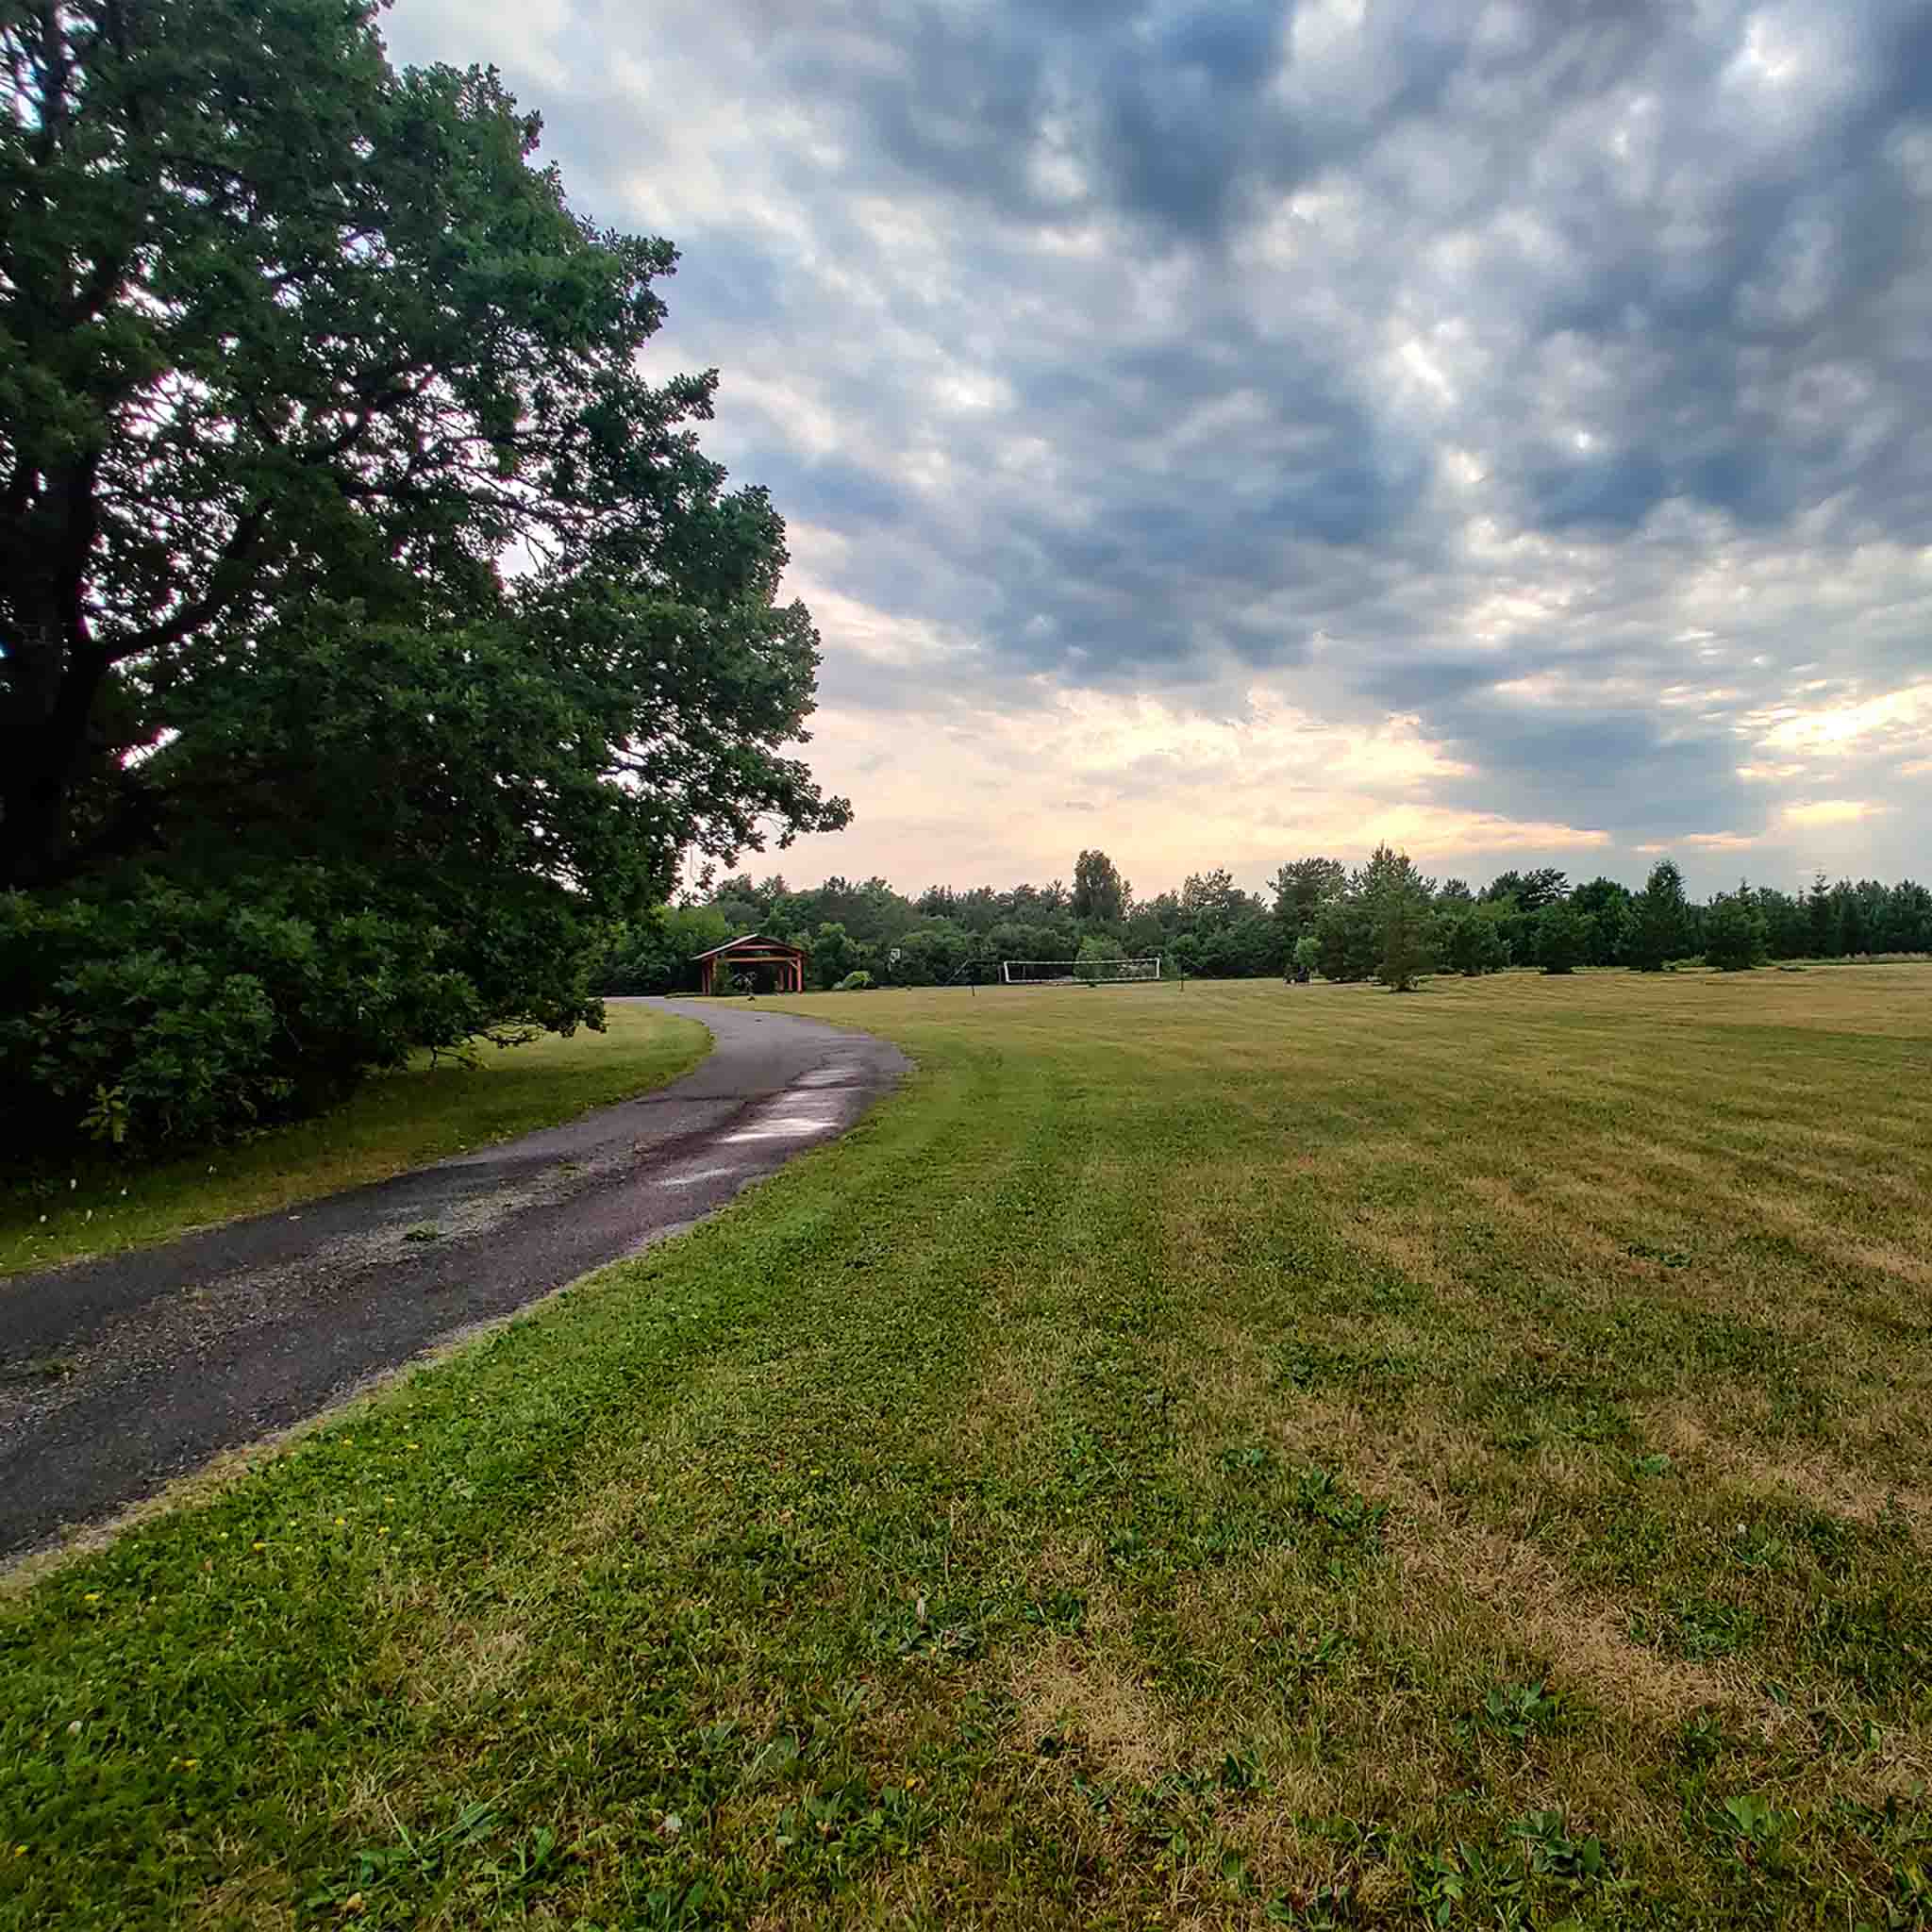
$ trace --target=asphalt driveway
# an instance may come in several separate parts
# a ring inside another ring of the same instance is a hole
[[[370,1186],[185,1237],[156,1248],[0,1281],[0,1557],[20,1553],[145,1497],[215,1455],[303,1419],[438,1343],[682,1229],[799,1152],[842,1133],[904,1074],[906,1059],[885,1041],[745,1003],[652,1002],[702,1022],[714,1035],[713,1052],[691,1074],[637,1099]]]

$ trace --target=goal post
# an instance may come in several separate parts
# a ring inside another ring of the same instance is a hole
[[[1004,984],[1019,986],[1095,985],[1157,982],[1161,977],[1161,955],[1130,958],[1071,960],[1002,960],[1001,977]]]

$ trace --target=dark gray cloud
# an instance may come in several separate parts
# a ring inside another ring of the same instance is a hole
[[[1448,0],[1408,8],[1309,0],[1296,6],[677,0],[644,16],[600,0],[556,0],[479,29],[456,0],[401,0],[388,29],[402,58],[494,58],[545,120],[575,199],[605,221],[664,229],[684,247],[666,355],[725,372],[714,445],[798,525],[801,565],[826,595],[827,697],[883,717],[1146,694],[1208,720],[1236,715],[1257,682],[1312,719],[1371,732],[1398,716],[1459,770],[1423,785],[1434,808],[1608,831],[1618,847],[1733,831],[1785,863],[1779,813],[1827,795],[1895,804],[1858,833],[1902,858],[1927,834],[1927,783],[1860,728],[1774,765],[1752,748],[1789,716],[1882,698],[1932,675],[1923,544],[1931,526],[1932,14],[1902,0],[1686,8],[1643,0]]]

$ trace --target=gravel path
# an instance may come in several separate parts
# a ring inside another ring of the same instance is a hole
[[[650,1004],[700,1020],[715,1036],[712,1053],[689,1075],[630,1102],[376,1184],[186,1237],[156,1248],[0,1281],[0,1557],[16,1555],[145,1497],[215,1455],[298,1421],[469,1326],[513,1310],[591,1270],[679,1231],[799,1152],[841,1134],[900,1079],[908,1063],[885,1041],[754,1006],[665,1001]]]

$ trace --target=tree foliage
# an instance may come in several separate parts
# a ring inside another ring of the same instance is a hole
[[[1690,925],[1682,875],[1674,861],[1661,858],[1652,869],[1642,891],[1635,896],[1625,914],[1624,950],[1627,962],[1639,971],[1659,971],[1672,959],[1688,951]]]
[[[1324,857],[1310,857],[1285,863],[1274,875],[1275,915],[1291,941],[1312,932],[1323,902],[1341,896],[1345,888],[1348,869],[1339,860]]]
[[[1724,971],[1745,971],[1761,964],[1770,951],[1768,924],[1747,882],[1740,882],[1737,892],[1717,895],[1707,909],[1704,924],[1704,942],[1707,964]]]
[[[1081,941],[1075,957],[1075,977],[1086,983],[1094,984],[1106,976],[1101,970],[1105,966],[1122,959],[1126,956],[1120,942],[1103,934],[1092,933],[1086,936]]]
[[[317,1108],[341,1095],[364,1068],[396,1066],[417,1045],[455,1051],[481,1032],[507,1042],[525,1030],[516,1017],[491,1011],[443,930],[345,902],[340,874],[301,865],[264,874],[239,874],[227,889],[189,891],[148,877],[125,894],[43,900],[0,893],[0,981],[13,997],[0,1012],[0,1090],[32,1103],[7,1108],[7,1143],[16,1156],[52,1150],[83,1134],[119,1146],[197,1139]],[[586,963],[579,949],[564,943],[549,965],[585,994]]]
[[[1071,908],[1076,921],[1107,924],[1116,924],[1125,919],[1132,890],[1104,850],[1082,850],[1075,862]]]
[[[784,526],[761,490],[732,490],[695,442],[716,377],[646,381],[638,354],[660,324],[669,243],[592,230],[533,156],[539,128],[486,70],[391,71],[364,0],[156,0],[0,9],[0,890],[34,893],[8,915],[9,1010],[40,1017],[8,1032],[4,1071],[49,1097],[52,1132],[108,1107],[132,1140],[181,1133],[241,1121],[303,1104],[317,1062],[341,1079],[419,1044],[598,1019],[586,964],[601,925],[665,898],[684,856],[714,859],[849,817],[788,753],[812,706],[818,639],[802,606],[777,604]],[[209,1085],[162,1046],[198,985],[271,1014],[258,1066]],[[154,967],[123,1008],[144,1017],[110,1050],[93,1003],[108,945]],[[497,566],[511,545],[526,566],[511,580]]]
[[[1301,958],[1328,978],[1363,980],[1377,975],[1383,955],[1370,899],[1372,869],[1316,858],[1291,862],[1274,874],[1275,905],[1272,914],[1223,867],[1191,874],[1181,887],[1131,904],[1124,925],[1080,921],[1060,885],[927,889],[915,899],[898,893],[884,880],[830,879],[822,887],[793,890],[782,876],[724,878],[708,900],[737,931],[754,927],[786,936],[814,950],[814,978],[830,976],[816,958],[821,924],[832,919],[845,926],[851,957],[886,982],[928,971],[935,954],[918,941],[893,969],[884,957],[905,936],[938,927],[941,954],[973,964],[981,979],[996,978],[1001,958],[1074,960],[1089,932],[1118,940],[1129,957],[1161,954],[1168,976],[1277,976]],[[1475,894],[1464,881],[1448,880],[1434,891],[1424,914],[1426,966],[1472,974],[1539,964],[1538,915],[1525,915],[1513,891]],[[1874,943],[1890,950],[1932,950],[1932,891],[1907,880],[1892,888],[1845,882],[1823,890],[1828,911],[1856,896]],[[1600,876],[1555,902],[1576,913],[1586,936],[1577,966],[1624,964],[1624,927],[1635,897],[1621,882]],[[1774,958],[1798,958],[1808,950],[1807,900],[1760,886],[1751,895],[1766,921]],[[1317,880],[1324,895],[1307,910],[1308,931],[1288,937],[1298,911],[1284,911],[1283,881]],[[1682,908],[1682,957],[1691,953],[1693,907]],[[1409,866],[1404,874],[1414,891],[1425,893],[1429,884]]]
[[[1439,929],[1439,944],[1444,965],[1469,978],[1501,970],[1510,963],[1510,949],[1503,934],[1498,904],[1488,902],[1474,905],[1454,900]]]
[[[1593,926],[1586,914],[1566,898],[1547,901],[1537,917],[1535,927],[1536,959],[1545,974],[1567,974],[1588,960]]]
[[[1525,914],[1536,914],[1548,905],[1565,896],[1569,891],[1566,873],[1555,868],[1540,868],[1526,874],[1511,869],[1498,875],[1483,891],[1483,900],[1492,903],[1506,899],[1512,899]]]
[[[1626,914],[1633,894],[1618,881],[1601,876],[1574,889],[1568,901],[1589,924],[1584,962],[1593,966],[1607,966],[1622,960]]]
[[[1373,923],[1377,955],[1377,975],[1393,991],[1409,991],[1433,962],[1430,924],[1431,884],[1424,879],[1408,857],[1383,843],[1377,846],[1359,877],[1357,889]]]

